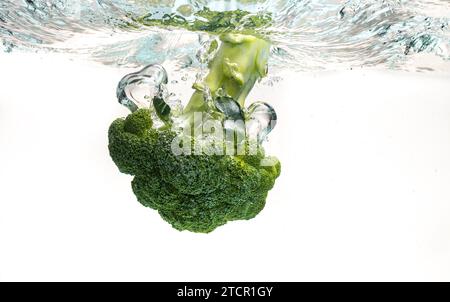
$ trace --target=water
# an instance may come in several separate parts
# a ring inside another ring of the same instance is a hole
[[[62,52],[116,66],[137,67],[173,60],[177,69],[199,69],[202,63],[202,54],[197,53],[211,36],[205,33],[190,32],[186,30],[154,26],[144,26],[134,20],[150,12],[159,18],[168,13],[188,16],[193,12],[200,10],[206,5],[213,10],[228,10],[241,9],[254,13],[271,13],[274,21],[272,25],[258,31],[273,42],[270,64],[271,75],[276,77],[277,71],[287,68],[304,71],[331,70],[373,67],[412,71],[434,71],[448,72],[450,68],[450,31],[449,26],[450,0],[351,0],[347,1],[329,0],[316,1],[280,0],[181,1],[177,0],[91,0],[79,1],[57,0],[50,1],[38,0],[1,0],[0,5],[0,50],[7,52],[17,51]],[[270,78],[266,83],[274,84]]]
[[[119,102],[133,112],[140,108],[150,107],[152,100],[159,95],[163,93],[165,85],[168,81],[167,73],[163,66],[159,65],[150,65],[137,72],[128,74],[122,78],[117,87],[117,97]]]
[[[226,1],[188,0],[87,0],[83,1],[5,0],[0,2],[0,50],[6,53],[19,51],[38,52],[60,52],[75,57],[80,57],[119,67],[134,67],[142,70],[127,75],[120,82],[117,89],[117,96],[120,103],[133,111],[139,108],[151,108],[155,126],[159,127],[182,115],[182,102],[167,89],[168,75],[162,64],[169,68],[170,84],[189,81],[195,74],[195,85],[201,85],[208,70],[208,63],[214,56],[218,42],[217,35],[210,32],[224,29],[249,30],[272,41],[269,64],[270,76],[261,83],[272,86],[281,79],[276,73],[284,69],[312,71],[364,68],[378,68],[422,72],[450,72],[450,0],[350,0],[346,1],[330,0],[230,0]],[[204,91],[210,115],[214,117],[222,116],[223,127],[235,127],[234,121],[245,120],[246,124],[241,130],[263,142],[276,124],[277,116],[273,107],[266,103],[255,103],[246,108],[241,108],[238,102],[226,95],[210,96]],[[220,19],[208,19],[208,11],[205,7],[210,10],[224,12]],[[226,12],[242,9],[246,14],[226,16]],[[209,32],[197,31],[201,28]]]
[[[254,102],[249,106],[248,111],[247,134],[250,137],[255,137],[260,143],[267,139],[268,135],[274,128],[277,122],[277,115],[274,108],[270,104],[262,102]]]
[[[186,121],[183,117],[183,108],[181,100],[174,99],[175,94],[169,92],[166,85],[168,82],[168,76],[164,66],[157,64],[151,64],[138,71],[126,75],[119,81],[116,93],[119,103],[126,107],[132,112],[142,108],[150,109],[154,127],[158,128],[168,124],[175,124],[174,131],[187,126]],[[242,134],[242,138],[247,137],[261,143],[265,140],[276,124],[277,116],[273,107],[266,103],[262,102],[254,102],[247,108],[242,108],[238,102],[229,96],[221,89],[218,89],[213,97],[209,89],[204,84],[204,100],[208,109],[205,113],[204,119],[212,121],[218,121],[222,126],[224,130],[237,131]],[[204,128],[202,124],[197,126]],[[206,139],[210,140],[207,134]]]

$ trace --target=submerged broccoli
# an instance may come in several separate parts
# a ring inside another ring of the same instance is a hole
[[[275,179],[280,175],[280,163],[272,157],[273,166],[261,166],[261,161],[265,158],[262,150],[255,155],[232,156],[220,155],[183,155],[177,156],[172,153],[171,144],[176,134],[168,130],[152,129],[149,109],[140,109],[123,119],[119,119],[113,122],[109,131],[109,147],[111,156],[121,172],[133,175],[132,188],[139,202],[148,207],[158,210],[161,216],[175,228],[179,230],[207,233],[231,220],[252,219],[263,209],[268,191],[273,187]]]
[[[121,172],[133,175],[132,188],[140,203],[158,211],[160,215],[176,229],[207,233],[229,221],[252,219],[263,209],[268,192],[273,187],[275,180],[280,175],[280,163],[275,157],[266,157],[260,144],[254,154],[221,155],[205,149],[199,154],[173,154],[173,141],[179,134],[168,127],[169,123],[157,129],[152,126],[151,109],[145,108],[133,112],[124,119],[116,119],[109,128],[109,152]],[[267,63],[269,52],[269,43],[262,39],[248,35],[233,33],[228,33],[221,36],[222,43],[213,60],[209,63],[210,73],[206,78],[203,87],[195,86],[195,91],[182,115],[188,118],[196,112],[205,112],[209,110],[204,98],[205,87],[214,95],[220,88],[227,97],[234,99],[242,108],[246,98],[256,81],[267,74]],[[189,137],[189,143],[194,144],[202,138]]]

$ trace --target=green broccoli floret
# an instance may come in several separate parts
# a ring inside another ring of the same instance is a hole
[[[171,148],[171,144],[176,134],[168,129],[162,130],[152,129],[148,120],[151,112],[147,109],[139,109],[125,119],[121,118],[113,122],[109,130],[109,148],[111,156],[121,172],[133,175],[132,188],[139,202],[148,207],[158,210],[161,216],[175,228],[179,230],[207,233],[231,220],[244,220],[253,218],[263,209],[268,191],[273,187],[275,180],[280,175],[280,166],[278,160],[273,166],[261,166],[261,161],[266,157],[261,149],[256,155],[233,156],[221,155],[174,155]]]
[[[208,147],[194,154],[173,154],[173,141],[181,134],[171,129],[168,114],[164,115],[166,125],[157,129],[152,126],[151,109],[139,109],[124,118],[115,120],[111,125],[109,131],[109,152],[121,172],[133,175],[132,188],[140,203],[158,211],[160,215],[176,229],[207,233],[231,220],[246,220],[255,217],[264,207],[268,192],[274,185],[275,180],[280,174],[280,163],[275,157],[266,157],[263,148],[258,144],[257,152],[248,152],[244,154],[228,155],[209,152]],[[220,88],[226,97],[235,100],[243,109],[245,99],[257,80],[266,75],[270,44],[266,41],[255,36],[233,33],[221,34],[221,44],[214,58],[209,65],[210,71],[202,86],[194,86],[195,91],[183,112],[182,120],[189,126],[192,122],[191,116],[196,112],[209,112],[209,108],[203,94],[206,88],[213,96]],[[189,143],[194,145],[203,139],[195,136],[189,137]],[[250,143],[250,137],[243,140],[245,149]],[[157,111],[165,106],[156,106],[153,110]]]

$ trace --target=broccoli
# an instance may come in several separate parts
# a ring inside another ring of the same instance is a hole
[[[231,155],[217,154],[205,147],[200,154],[188,154],[176,155],[173,151],[173,142],[180,134],[171,129],[169,118],[165,126],[158,128],[153,126],[151,111],[156,109],[142,108],[133,112],[126,117],[115,120],[109,128],[109,149],[111,157],[121,172],[133,175],[132,189],[141,205],[157,210],[162,217],[176,229],[202,233],[208,233],[229,221],[252,219],[264,208],[268,192],[274,185],[275,180],[280,174],[280,162],[274,157],[265,156],[263,148],[258,144],[257,152]],[[189,118],[194,112],[206,112],[210,109],[205,104],[203,93],[206,86],[212,94],[221,89],[225,95],[243,106],[246,98],[256,81],[267,74],[266,68],[269,52],[269,42],[251,35],[235,33],[221,34],[221,44],[215,56],[209,65],[210,71],[204,82],[204,87],[194,85],[195,91],[182,115]],[[188,144],[194,145],[203,138],[189,136]],[[248,147],[250,140],[246,139],[243,144]]]
[[[113,122],[109,130],[109,148],[111,156],[121,172],[133,175],[132,188],[139,202],[148,207],[158,210],[161,216],[176,229],[207,233],[231,220],[252,219],[263,209],[268,191],[273,187],[275,179],[280,175],[280,163],[274,158],[275,165],[269,166],[261,166],[261,160],[265,158],[262,150],[255,155],[232,156],[222,155],[183,155],[177,156],[172,153],[171,144],[175,134],[168,130],[152,129],[149,109],[139,109],[124,119],[118,119]]]

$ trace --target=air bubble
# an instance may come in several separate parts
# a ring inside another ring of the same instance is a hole
[[[122,78],[117,87],[117,97],[119,102],[133,112],[140,108],[149,108],[154,97],[158,96],[159,94],[164,93],[165,87],[164,87],[168,80],[167,73],[163,66],[154,64],[156,65],[149,65],[137,72],[129,74]]]

